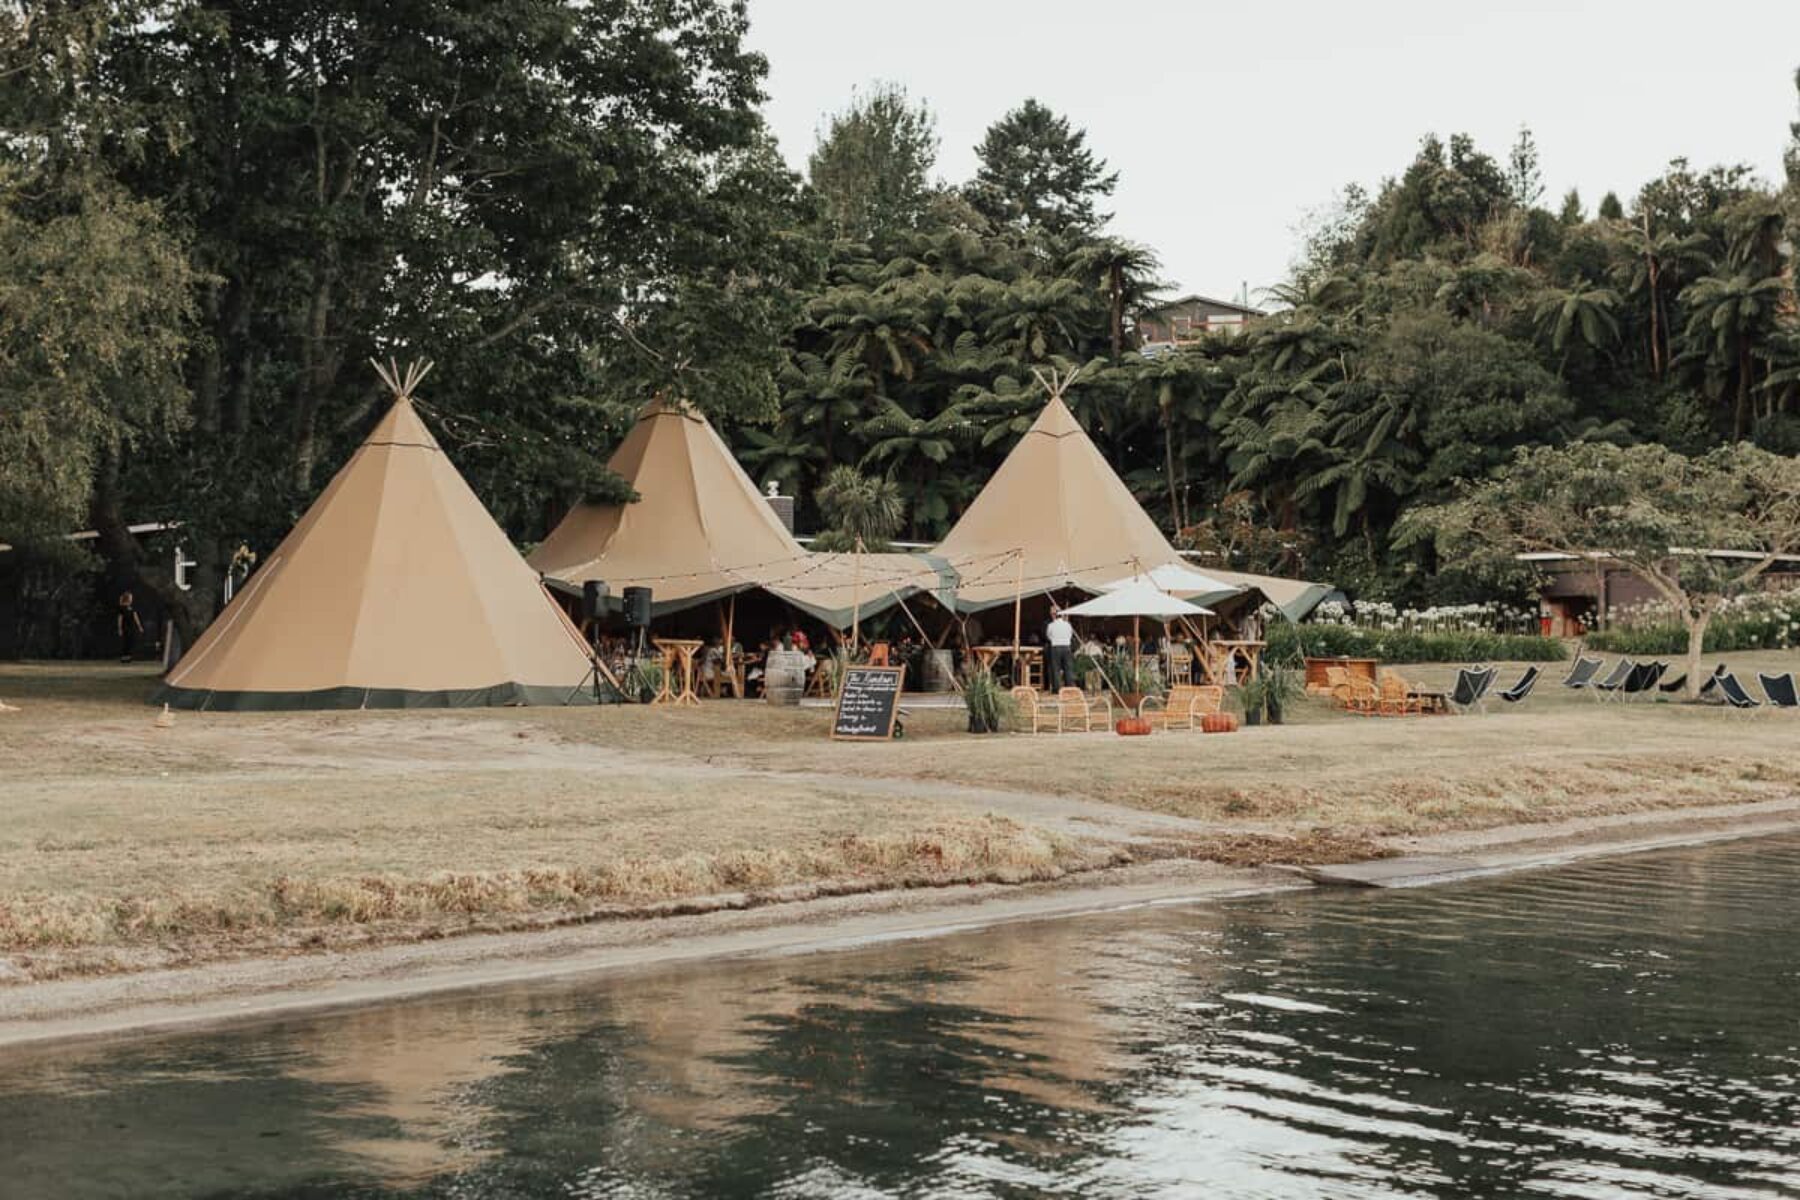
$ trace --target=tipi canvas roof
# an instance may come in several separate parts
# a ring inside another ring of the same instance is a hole
[[[1017,587],[1028,596],[1069,586],[1096,594],[1126,576],[1182,564],[1183,560],[1105,460],[1060,397],[1054,396],[934,552],[961,575],[956,606],[966,613],[1012,601]]]
[[[592,694],[580,687],[589,669],[589,655],[579,636],[443,452],[402,389],[390,411],[275,550],[170,672],[154,700],[181,707],[235,710],[327,708],[447,707],[570,702]]]
[[[949,592],[942,566],[918,554],[811,554],[793,538],[705,417],[687,404],[657,400],[646,407],[608,463],[640,497],[626,505],[582,504],[573,509],[530,556],[531,565],[547,576],[572,585],[599,579],[616,595],[629,585],[649,587],[656,615],[679,611],[724,595],[760,587],[833,626],[847,627],[858,609],[865,618],[919,591]]]

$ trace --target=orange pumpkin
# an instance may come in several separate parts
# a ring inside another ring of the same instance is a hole
[[[1141,736],[1150,734],[1152,728],[1149,719],[1142,717],[1124,717],[1117,721],[1115,727],[1116,733],[1121,736]]]
[[[1238,720],[1235,714],[1224,712],[1213,712],[1202,715],[1201,728],[1204,733],[1226,733],[1235,732],[1238,727]]]

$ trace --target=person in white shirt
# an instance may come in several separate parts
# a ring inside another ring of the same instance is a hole
[[[1052,610],[1052,618],[1045,628],[1045,638],[1048,650],[1046,665],[1046,683],[1050,691],[1054,692],[1065,686],[1077,686],[1072,650],[1074,631],[1060,608]]]

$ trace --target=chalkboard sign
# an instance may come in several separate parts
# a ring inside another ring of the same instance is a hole
[[[903,689],[904,667],[851,666],[847,669],[838,695],[832,737],[839,740],[887,740],[893,737],[899,713],[899,699]]]

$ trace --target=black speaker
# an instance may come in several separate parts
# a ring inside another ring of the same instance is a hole
[[[625,588],[622,593],[625,619],[628,625],[635,628],[644,628],[649,626],[651,619],[652,591],[649,587],[631,586]]]
[[[609,593],[608,585],[604,581],[590,580],[584,582],[582,597],[582,614],[585,619],[592,620],[604,618],[607,614]]]

